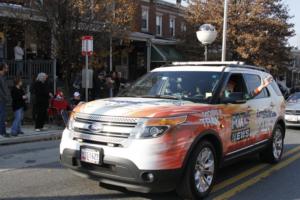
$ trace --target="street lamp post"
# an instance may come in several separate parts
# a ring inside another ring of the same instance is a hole
[[[217,37],[217,33],[215,27],[213,25],[209,24],[205,24],[201,26],[200,26],[199,30],[196,32],[197,36],[197,38],[205,47],[205,61],[207,61],[208,54],[208,50],[207,46],[213,42],[216,38]]]
[[[208,48],[206,43],[205,48],[205,61],[209,60],[208,59]]]
[[[224,11],[223,26],[223,31],[222,46],[222,61],[226,61],[226,46],[227,30],[227,21],[228,5],[228,0],[224,0]]]

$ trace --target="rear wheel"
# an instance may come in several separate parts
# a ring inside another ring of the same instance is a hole
[[[277,163],[281,160],[283,152],[284,144],[284,134],[283,129],[280,125],[276,125],[275,129],[273,133],[271,142],[266,150],[266,151],[261,152],[261,156],[264,161],[266,161],[270,163]]]
[[[193,153],[187,165],[188,165],[185,172],[183,180],[177,190],[179,195],[186,199],[200,199],[208,195],[212,188],[215,179],[216,173],[217,162],[215,148],[210,142],[206,141],[201,141]]]

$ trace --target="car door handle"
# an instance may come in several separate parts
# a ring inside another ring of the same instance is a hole
[[[273,102],[271,102],[270,107],[273,107],[271,108],[275,107],[275,104]]]

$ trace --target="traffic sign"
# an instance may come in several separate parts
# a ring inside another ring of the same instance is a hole
[[[93,36],[83,36],[82,39],[82,55],[85,56],[87,55],[90,56],[93,54]]]

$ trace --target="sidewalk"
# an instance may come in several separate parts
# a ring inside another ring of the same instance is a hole
[[[6,137],[0,136],[0,145],[5,145],[21,143],[38,141],[45,140],[49,140],[60,139],[63,131],[64,127],[60,127],[55,125],[46,125],[47,128],[48,126],[48,130],[37,132],[35,131],[34,126],[30,125],[26,125],[22,126],[22,131],[25,133],[21,135],[19,135],[16,137]],[[8,128],[6,133],[10,133],[10,128]]]

